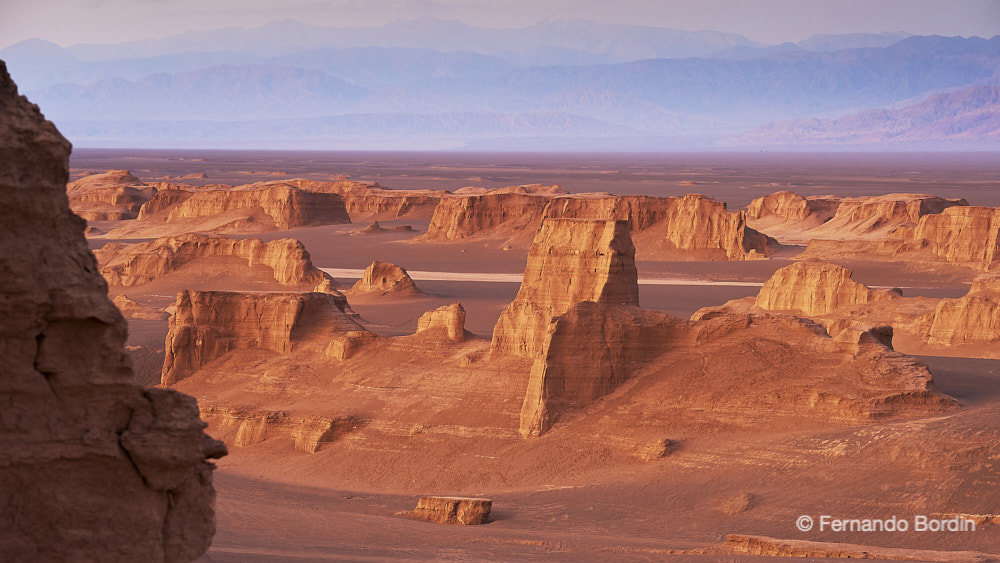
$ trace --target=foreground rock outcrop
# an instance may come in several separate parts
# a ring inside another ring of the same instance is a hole
[[[492,499],[468,497],[447,497],[428,496],[419,498],[417,506],[411,514],[415,517],[429,522],[447,524],[480,525],[488,522],[492,507]]]
[[[344,296],[325,293],[249,293],[183,290],[178,294],[165,343],[166,352],[161,379],[162,385],[172,385],[210,362],[234,350],[255,348],[282,353],[291,351],[295,345],[317,340],[325,346],[329,337],[335,334],[365,330],[356,322]]]
[[[348,292],[353,296],[384,297],[411,297],[420,296],[424,293],[419,290],[404,268],[393,264],[375,260],[364,271],[362,277]]]
[[[201,417],[211,424],[216,436],[232,447],[239,448],[250,446],[272,439],[287,439],[293,442],[295,450],[314,454],[321,449],[323,445],[335,442],[342,436],[354,430],[362,423],[353,416],[335,417],[296,414],[280,411],[272,411],[220,406],[207,406],[201,410]]]
[[[266,243],[258,239],[235,239],[226,237],[195,234],[186,234],[176,237],[170,236],[143,243],[128,245],[110,243],[95,252],[101,267],[100,271],[111,286],[132,287],[142,285],[182,270],[198,261],[209,261],[235,258],[245,262],[247,268],[262,266],[271,269],[275,282],[290,286],[309,286],[315,291],[325,292],[332,291],[336,284],[329,275],[313,266],[308,252],[299,241],[292,239],[278,239]]]
[[[66,191],[70,145],[33,105],[21,96],[0,61],[0,272],[0,347],[3,351],[0,399],[4,405],[0,425],[0,556],[10,561],[185,561],[197,558],[207,550],[214,534],[212,464],[206,460],[225,455],[225,447],[204,434],[195,399],[171,390],[142,388],[133,382],[132,370],[123,351],[127,326],[111,301],[83,235],[85,223],[70,211]]]

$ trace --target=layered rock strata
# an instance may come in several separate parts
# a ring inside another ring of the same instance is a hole
[[[281,184],[260,187],[243,186],[226,190],[199,191],[170,207],[165,222],[174,222],[181,219],[217,216],[236,210],[259,210],[272,221],[275,229],[280,230],[310,226],[347,223],[352,222],[340,194],[312,192]]]
[[[266,243],[258,239],[240,239],[194,234],[162,237],[153,241],[125,246],[111,242],[95,252],[101,266],[100,272],[111,286],[132,287],[148,283],[181,270],[196,260],[232,257],[244,260],[249,268],[261,265],[272,269],[275,281],[288,286],[312,286],[314,291],[331,292],[336,284],[329,275],[312,265],[308,251],[299,241],[292,239],[278,239]]]
[[[113,170],[105,173],[90,175],[68,184],[67,189],[70,199],[70,207],[77,214],[88,221],[103,220],[124,220],[137,218],[141,207],[158,192],[155,188],[144,184],[141,180],[126,170]]]
[[[929,344],[937,346],[984,345],[996,344],[1000,339],[1000,277],[993,275],[976,277],[967,295],[957,299],[942,299],[937,305],[926,338]]]
[[[295,345],[315,339],[327,339],[334,334],[365,330],[355,321],[344,296],[325,293],[247,293],[183,290],[178,294],[165,343],[166,352],[161,378],[162,385],[172,385],[212,361],[234,350],[257,348],[282,353],[290,352]]]
[[[83,234],[85,223],[70,211],[66,192],[70,145],[17,90],[0,60],[0,249],[0,347],[3,351],[0,399],[4,405],[0,430],[0,558],[13,561],[184,561],[196,559],[207,550],[214,534],[212,466],[206,459],[225,455],[225,447],[204,434],[195,399],[171,390],[142,388],[134,382],[131,367],[123,351],[127,325],[109,298]]]

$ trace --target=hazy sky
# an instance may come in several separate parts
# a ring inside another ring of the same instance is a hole
[[[580,18],[613,23],[634,23],[690,30],[709,29],[739,33],[763,43],[797,41],[817,33],[900,31],[923,34],[994,36],[1000,34],[1000,0],[0,0],[0,48],[36,36],[65,46],[78,43],[116,43],[122,41],[163,37],[184,31],[214,29],[224,27],[255,27],[274,20],[293,18],[317,25],[344,26],[380,25],[392,21],[426,16],[465,21],[470,24],[497,27],[529,26],[546,18]]]

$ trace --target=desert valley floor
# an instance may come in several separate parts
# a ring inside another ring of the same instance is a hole
[[[759,560],[779,556],[978,561],[1000,560],[1000,163],[995,154],[760,154],[582,155],[193,152],[77,149],[71,156],[70,206],[87,221],[87,237],[115,303],[129,322],[128,354],[143,385],[167,385],[197,398],[208,433],[229,446],[215,470],[217,535],[203,561],[426,560]],[[869,519],[961,516],[978,524],[969,532],[799,531],[800,516]],[[420,495],[484,496],[493,499],[492,521],[482,526],[437,525],[406,517]]]

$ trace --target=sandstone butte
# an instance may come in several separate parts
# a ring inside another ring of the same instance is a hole
[[[755,329],[781,334],[818,360],[821,356],[833,365],[854,363],[853,370],[880,372],[875,387],[860,394],[885,393],[894,397],[888,401],[929,406],[951,404],[951,400],[936,393],[927,368],[891,350],[891,329],[878,328],[847,331],[834,341],[821,327],[785,316],[734,314],[723,314],[696,322],[686,322],[667,315],[637,308],[638,285],[632,246],[626,221],[595,221],[564,219],[545,219],[531,248],[520,292],[495,325],[490,357],[521,356],[533,361],[519,421],[521,436],[536,436],[545,432],[566,413],[589,405],[655,363],[657,357],[677,356],[694,347],[706,363],[746,362],[733,356],[734,351],[744,348]],[[856,382],[841,381],[823,392],[785,389],[785,400],[794,403],[796,393],[812,394],[814,408],[817,400],[834,400],[840,409],[853,402],[856,415],[873,414],[872,407],[880,402],[845,396],[857,391]],[[862,293],[848,284],[850,276],[829,278],[839,281],[854,300]],[[720,350],[711,351],[712,343],[722,344]],[[698,386],[714,384],[702,381]]]
[[[144,389],[133,382],[131,367],[123,351],[127,324],[111,302],[83,234],[85,223],[70,211],[66,192],[70,144],[17,89],[0,60],[0,239],[4,251],[0,255],[0,346],[4,351],[1,394],[5,413],[0,419],[0,552],[7,561],[178,561],[195,559],[207,550],[214,534],[212,464],[206,460],[225,455],[225,447],[204,434],[195,399],[169,389]]]
[[[417,333],[440,330],[444,331],[449,341],[462,341],[471,335],[465,329],[466,310],[457,302],[425,313],[418,318]]]
[[[404,218],[429,219],[439,201],[447,192],[440,190],[396,190],[387,188],[376,183],[365,183],[346,180],[330,182],[325,182],[297,179],[281,182],[310,192],[339,194],[342,198],[352,221],[391,220]]]
[[[974,206],[953,206],[945,209],[939,213],[922,215],[913,227],[901,227],[886,238],[873,243],[862,241],[839,241],[816,239],[810,241],[805,252],[799,257],[813,257],[822,259],[866,257],[870,259],[895,260],[918,263],[938,264],[947,263],[958,267],[987,272],[995,270],[1000,263],[1000,209]]]
[[[173,315],[170,319],[165,345],[166,352],[161,378],[162,385],[170,385],[180,380],[212,361],[234,350],[254,348],[283,353],[292,351],[295,345],[302,345],[317,338],[322,342],[325,337],[340,333],[365,330],[357,323],[344,295],[323,293],[250,293],[182,290],[178,294]]]
[[[764,284],[756,297],[737,299],[720,306],[703,308],[693,315],[693,320],[706,319],[718,314],[776,312],[810,318],[821,324],[834,338],[849,329],[854,331],[880,326],[892,327],[896,335],[901,334],[909,339],[905,344],[907,351],[940,355],[959,355],[965,357],[994,358],[1000,356],[1000,284],[995,274],[984,274],[976,278],[967,294],[957,299],[905,298],[898,289],[874,290],[853,280],[851,271],[835,264],[812,260],[805,260],[778,270]]]
[[[432,241],[483,238],[504,240],[506,244],[516,246],[527,244],[544,218],[615,219],[626,220],[640,257],[646,259],[714,260],[740,260],[766,257],[775,243],[767,237],[747,227],[744,211],[728,212],[724,203],[697,195],[661,198],[642,196],[613,196],[605,194],[582,194],[570,196],[512,192],[462,196],[455,195],[442,198],[436,209],[426,234],[416,240]]]
[[[938,214],[950,207],[968,205],[964,199],[947,199],[925,194],[894,193],[880,196],[840,197],[827,195],[806,197],[787,191],[782,191],[755,199],[747,207],[747,219],[753,228],[776,238],[781,242],[804,242],[815,239],[830,240],[879,240],[888,238],[901,229],[915,227],[923,216]]]
[[[333,292],[336,284],[329,275],[312,265],[308,251],[299,241],[287,238],[264,242],[259,239],[235,239],[226,237],[195,234],[187,234],[179,236],[168,236],[147,242],[128,245],[109,243],[95,251],[100,267],[100,272],[111,287],[131,287],[143,285],[190,267],[197,261],[233,257],[245,262],[247,268],[258,266],[269,268],[275,281],[286,286],[305,286],[320,292]]]
[[[363,296],[388,297],[407,297],[420,296],[424,293],[419,290],[404,268],[393,264],[375,260],[364,271],[362,276],[349,291],[350,297]]]

